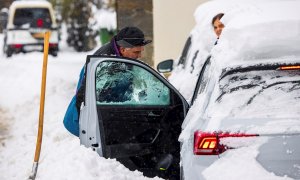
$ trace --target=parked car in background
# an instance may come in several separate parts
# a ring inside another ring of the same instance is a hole
[[[49,53],[54,56],[57,56],[59,49],[58,27],[57,26],[52,6],[49,2],[45,1],[14,1],[11,5],[9,9],[8,22],[5,30],[4,31],[4,45],[3,50],[7,57],[9,57],[16,53],[25,53],[33,51],[43,51],[44,34],[47,30],[51,32],[49,43]]]
[[[115,57],[95,56],[88,56],[86,70],[86,90],[85,99],[80,112],[80,142],[87,147],[91,147],[101,156],[108,158],[115,158],[131,170],[139,170],[149,177],[157,176],[168,179],[183,179],[187,180],[212,179],[294,179],[300,178],[300,107],[300,65],[299,28],[300,18],[297,14],[300,7],[300,2],[294,1],[278,1],[243,2],[211,1],[199,7],[203,13],[214,11],[216,6],[221,11],[223,6],[225,14],[221,21],[226,25],[217,44],[207,55],[202,55],[201,62],[189,61],[194,59],[186,58],[186,63],[182,63],[178,66],[193,67],[186,64],[197,63],[197,74],[192,75],[197,79],[191,82],[190,73],[182,73],[179,82],[185,81],[193,84],[188,87],[193,87],[186,95],[191,94],[188,100],[167,80],[149,66],[140,61]],[[203,49],[202,44],[192,39],[201,35],[194,31],[192,36],[190,49],[186,52],[196,52],[199,48],[198,57]],[[172,68],[163,65],[165,71]],[[199,28],[206,25],[198,22]],[[170,59],[167,64],[172,64]]]

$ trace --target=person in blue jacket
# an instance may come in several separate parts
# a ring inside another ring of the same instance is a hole
[[[110,42],[104,45],[95,52],[94,55],[105,55],[130,58],[135,59],[140,58],[144,50],[144,46],[152,42],[151,40],[146,40],[143,32],[139,28],[135,27],[126,27],[121,29],[118,34],[113,37]],[[75,136],[79,136],[79,116],[81,103],[83,102],[85,93],[85,71],[84,73],[85,68],[83,67],[80,73],[79,82],[78,80],[76,95],[72,99],[67,109],[63,122],[66,129]]]

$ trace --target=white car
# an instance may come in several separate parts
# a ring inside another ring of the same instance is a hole
[[[16,53],[24,53],[34,51],[43,51],[44,38],[44,34],[47,30],[51,32],[49,43],[49,53],[56,57],[59,49],[58,25],[57,26],[53,8],[49,2],[45,1],[14,1],[11,5],[9,9],[8,20],[6,29],[4,31],[4,45],[3,50],[7,57],[9,57]]]
[[[200,179],[300,179],[300,171],[300,49],[298,45],[300,41],[299,30],[300,17],[297,16],[300,2],[294,1],[278,1],[270,3],[231,3],[230,7],[237,7],[232,11],[226,7],[225,15],[222,19],[225,27],[217,45],[212,50],[209,56],[203,60],[203,65],[198,66],[199,70],[189,103],[185,99],[164,77],[147,65],[136,60],[115,57],[95,56],[88,56],[86,70],[86,90],[85,99],[80,112],[80,142],[87,147],[91,147],[101,156],[108,158],[115,158],[131,170],[138,170],[150,177],[157,176],[168,179],[183,179],[187,180]],[[202,5],[210,11],[215,2]],[[223,1],[217,1],[221,9]],[[187,75],[186,81],[190,80]]]

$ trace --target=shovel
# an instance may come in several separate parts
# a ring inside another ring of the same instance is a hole
[[[44,56],[43,60],[42,79],[41,92],[40,103],[39,120],[38,129],[38,133],[37,137],[35,153],[34,160],[33,164],[32,171],[28,179],[31,180],[35,180],[35,178],[37,173],[39,160],[41,149],[42,142],[43,128],[44,113],[45,95],[46,82],[47,68],[48,54],[49,46],[49,42],[50,32],[46,32],[44,38]]]

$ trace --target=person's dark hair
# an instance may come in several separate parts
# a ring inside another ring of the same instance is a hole
[[[152,42],[151,40],[146,40],[144,36],[144,33],[139,28],[135,27],[125,27],[120,30],[120,31],[116,36],[116,41],[119,46],[124,47],[125,47],[144,46]]]
[[[215,15],[212,20],[212,26],[213,26],[215,21],[218,19],[219,21],[224,15],[224,13],[220,13],[216,15]]]

